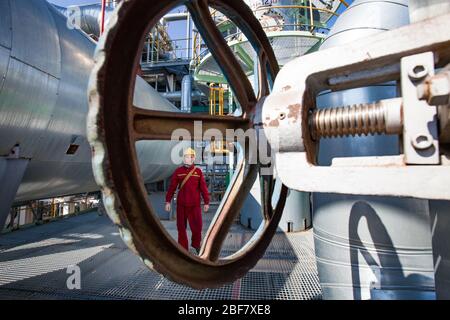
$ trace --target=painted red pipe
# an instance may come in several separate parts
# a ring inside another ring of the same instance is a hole
[[[101,27],[100,34],[101,36],[104,32],[105,28],[105,20],[106,2],[108,0],[102,0],[101,7]]]

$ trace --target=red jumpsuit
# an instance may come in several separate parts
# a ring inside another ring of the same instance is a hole
[[[201,242],[202,221],[201,210],[201,204],[200,193],[202,197],[205,205],[209,205],[210,198],[206,183],[201,169],[196,168],[194,172],[177,195],[177,219],[178,243],[188,250],[188,240],[186,230],[188,220],[192,233],[192,247],[199,249]],[[184,166],[177,168],[172,176],[169,188],[166,197],[166,202],[170,202],[177,188],[182,182],[186,176],[194,168],[192,167]]]

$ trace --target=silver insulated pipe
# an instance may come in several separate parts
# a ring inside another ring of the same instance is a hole
[[[193,80],[191,76],[192,75],[185,75],[182,80],[181,97],[181,111],[186,113],[190,113],[192,109],[192,91],[193,86],[192,84]]]
[[[8,156],[15,145],[19,144],[17,156],[29,160],[27,167],[14,200],[16,202],[89,192],[99,190],[92,173],[90,146],[86,138],[86,118],[88,109],[87,90],[89,76],[93,66],[93,56],[96,45],[85,33],[69,27],[67,20],[55,7],[44,0],[0,0],[0,157]],[[144,182],[160,181],[170,176],[175,167],[170,160],[173,142],[143,141],[136,146]],[[179,112],[179,110],[161,96],[142,79],[137,78],[134,101],[137,106],[150,109]]]
[[[314,239],[318,270],[324,299],[435,299],[434,278],[428,201],[415,199],[327,194],[313,194],[313,219]],[[341,45],[404,25],[409,23],[408,1],[404,0],[376,1],[372,0],[357,0],[341,15],[320,50]],[[371,136],[346,138],[322,139],[320,144],[319,165],[330,165],[332,157],[387,155],[399,154],[399,142],[397,136]],[[326,92],[318,97],[318,107],[335,106],[368,103],[397,96],[397,88],[395,82],[380,85],[340,92]]]

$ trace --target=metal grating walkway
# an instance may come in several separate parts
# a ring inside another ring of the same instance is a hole
[[[264,257],[251,272],[241,279],[232,284],[216,289],[195,290],[169,281],[157,273],[150,270],[123,244],[116,228],[106,216],[99,216],[94,212],[44,225],[0,236],[0,299],[159,299],[201,300],[228,299],[321,299],[321,291],[318,279],[313,244],[312,232],[291,234],[277,233]],[[252,232],[236,224],[232,230],[224,246],[224,253],[228,255],[236,250],[251,237]],[[81,290],[68,290],[66,283],[69,276],[66,269],[70,265],[78,265],[81,270]],[[176,235],[175,221],[162,222],[172,235]]]

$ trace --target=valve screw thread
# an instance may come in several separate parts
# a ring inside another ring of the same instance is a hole
[[[310,127],[314,139],[324,138],[369,135],[382,134],[386,133],[386,105],[381,103],[373,103],[371,104],[360,104],[342,107],[322,109],[317,109],[312,112],[310,119]]]

